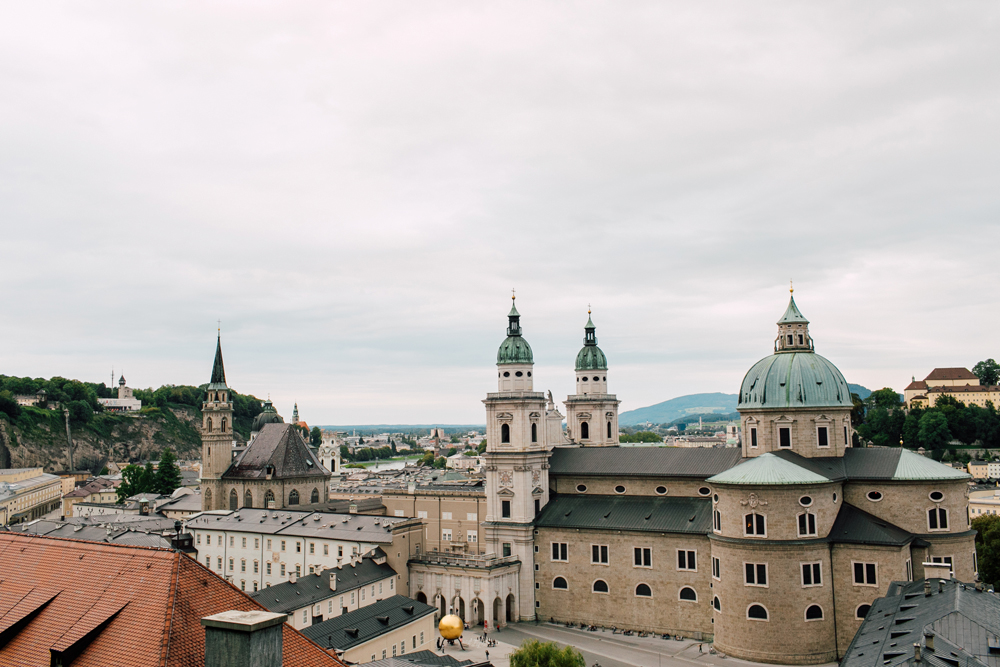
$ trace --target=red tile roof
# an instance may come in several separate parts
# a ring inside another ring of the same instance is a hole
[[[929,387],[925,381],[914,381],[905,387],[905,390],[925,390]]]
[[[171,667],[202,667],[204,663],[204,632],[200,618],[227,610],[265,610],[261,605],[189,557],[171,550],[107,544],[13,533],[0,533],[0,664],[49,665],[54,651],[65,655],[77,667],[117,665]],[[283,626],[285,667],[343,667],[342,663],[287,624]]]
[[[972,372],[965,368],[935,368],[924,380],[929,383],[936,380],[955,380],[968,379],[966,380],[979,379]]]

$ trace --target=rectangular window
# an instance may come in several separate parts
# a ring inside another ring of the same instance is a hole
[[[309,546],[309,554],[312,555],[315,553],[315,543],[310,543]]]
[[[211,534],[207,534],[206,537],[206,545],[211,545]]]
[[[417,514],[418,514],[418,518],[423,519],[427,519],[428,517],[428,512],[426,511],[418,511]]]
[[[696,562],[696,552],[692,550],[677,550],[677,569],[682,570],[697,571]]]
[[[821,570],[821,563],[817,562],[815,563],[805,563],[801,564],[802,574],[802,586],[818,586],[822,585]]]
[[[606,545],[592,545],[592,564],[608,564],[609,560],[609,547]]]
[[[253,570],[254,574],[259,573],[259,562],[255,560],[253,564]]]
[[[230,547],[234,547],[234,536],[230,536],[229,545]]]
[[[829,447],[828,431],[826,426],[822,426],[817,428],[818,443],[818,447]]]
[[[750,427],[750,444],[751,448],[757,448],[758,445],[757,440],[757,427]]]
[[[223,569],[223,561],[222,557],[218,557],[217,560],[217,564],[218,570],[222,571]]]
[[[302,544],[296,541],[295,545],[296,547],[296,553],[301,553],[302,549]]]
[[[798,515],[798,536],[813,536],[817,534],[816,527],[816,516],[811,513],[805,513]]]
[[[323,553],[324,557],[329,555],[329,545],[324,543],[323,548]]]
[[[872,563],[854,562],[853,567],[854,585],[866,585],[877,586],[877,563]]]
[[[246,572],[246,563],[245,559],[241,559],[241,572]]]
[[[272,541],[271,539],[267,539],[266,546],[267,550],[271,550],[272,548]]]
[[[511,556],[512,552],[512,547],[511,543],[502,543],[502,551],[503,557],[507,557]]]
[[[242,548],[246,548],[247,544],[247,539],[248,538],[244,537],[242,539]]]
[[[848,428],[845,424],[844,429],[844,434],[845,446],[848,446]]]
[[[355,604],[355,592],[352,592],[351,595],[350,604],[353,605]]]
[[[452,512],[442,512],[441,516],[442,520],[452,520]]]
[[[466,532],[467,542],[472,543],[476,543],[478,539],[477,531],[470,531],[472,530]]]
[[[280,549],[281,551],[285,551],[286,549],[286,543],[283,539],[280,544]]]
[[[196,537],[196,542],[199,546],[201,543],[201,535],[199,532]]]
[[[399,517],[403,517],[404,515],[404,511],[400,509],[396,509],[395,511],[394,509],[394,516]]]
[[[280,576],[284,577],[286,574],[286,567],[284,563],[280,564]]]
[[[442,532],[442,540],[445,541],[452,541],[452,530],[450,529],[443,529]]]
[[[393,643],[392,648],[392,654],[394,658],[397,654],[397,648],[395,644],[396,643]]]
[[[211,565],[211,558],[210,556],[206,556],[205,562],[206,567],[210,569]]]
[[[422,631],[420,634],[420,644],[422,645],[424,642],[424,634]]]
[[[552,561],[568,561],[568,543],[552,543]]]
[[[366,599],[366,592],[364,588],[363,588],[361,589],[360,590],[360,600],[363,601]]]
[[[296,572],[296,576],[301,576],[301,564],[296,564],[295,568]]]
[[[266,574],[271,576],[272,572],[272,565],[269,561],[266,564]]]
[[[651,548],[646,548],[636,547],[634,550],[634,567],[652,567],[651,562]]]
[[[467,520],[470,521],[477,521],[479,516],[475,513],[467,513]]]
[[[790,429],[786,427],[781,427],[783,428],[779,428],[779,447],[786,448],[791,448]]]
[[[752,586],[767,586],[767,563],[745,563],[745,585]]]
[[[416,649],[417,645],[417,637],[418,636],[414,635],[412,637],[412,648],[415,649]]]
[[[906,559],[905,565],[907,581],[912,581],[912,563],[911,559]]]
[[[259,538],[254,538],[254,549],[259,549]]]
[[[717,580],[721,580],[721,562],[719,558],[712,556],[712,577]]]
[[[745,536],[766,536],[766,519],[765,515],[754,513],[745,515]]]
[[[340,545],[338,547],[338,558],[342,558],[343,556],[343,547],[344,546]]]
[[[501,512],[502,518],[511,518],[511,501],[507,500],[501,500]]]
[[[308,610],[303,609],[302,614],[302,623],[306,623],[308,619]]]

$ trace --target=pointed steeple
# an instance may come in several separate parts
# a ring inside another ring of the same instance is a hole
[[[519,321],[520,316],[515,304],[516,295],[512,295],[512,306],[508,315],[509,321],[509,325],[507,331],[507,336],[521,336]]]
[[[809,333],[809,321],[802,314],[795,303],[793,295],[793,290],[790,286],[790,300],[785,312],[777,323],[779,329],[775,344],[775,352],[792,351],[813,351],[813,342]]]
[[[592,321],[590,308],[588,305],[588,321],[585,326],[584,346],[597,346],[596,331],[596,327]]]
[[[777,324],[779,325],[791,323],[797,323],[808,324],[809,322],[798,309],[793,296],[790,296],[790,300],[787,308],[783,316],[778,320]]]
[[[226,382],[223,359],[221,348],[221,331],[218,335],[217,346],[209,388],[222,388],[227,386]]]

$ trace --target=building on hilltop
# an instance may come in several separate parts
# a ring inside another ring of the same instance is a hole
[[[134,398],[133,390],[126,385],[126,381],[123,375],[119,379],[118,386],[118,393],[117,398],[101,398],[97,399],[106,411],[119,412],[137,412],[141,410],[143,404],[139,400]]]
[[[904,390],[904,401],[908,409],[933,407],[940,396],[950,396],[967,405],[976,405],[983,408],[989,402],[1000,406],[1000,386],[990,385],[981,385],[978,377],[966,368],[936,368],[922,381],[913,380]]]

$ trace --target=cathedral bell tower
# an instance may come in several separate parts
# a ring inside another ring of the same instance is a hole
[[[201,478],[203,510],[222,509],[226,503],[222,495],[221,478],[232,462],[232,452],[233,432],[232,428],[233,406],[231,391],[226,383],[221,345],[221,332],[217,340],[217,348],[210,382],[207,387],[205,400],[202,406],[203,417],[202,432],[202,465]]]
[[[516,556],[521,562],[517,590],[513,592],[516,602],[516,612],[521,620],[534,618],[533,520],[549,499],[548,472],[551,445],[547,442],[546,415],[547,402],[543,393],[533,391],[533,358],[531,348],[522,335],[517,308],[512,304],[506,338],[499,348],[497,356],[498,392],[486,394],[487,449],[484,455],[486,474],[486,520],[483,525],[488,551],[500,556]]]
[[[620,403],[615,395],[607,393],[607,378],[608,366],[606,356],[597,345],[596,329],[588,308],[588,321],[585,326],[584,346],[577,355],[575,369],[577,394],[568,396],[565,403],[567,414],[567,439],[583,446],[615,446],[619,445],[618,422],[618,407]]]

